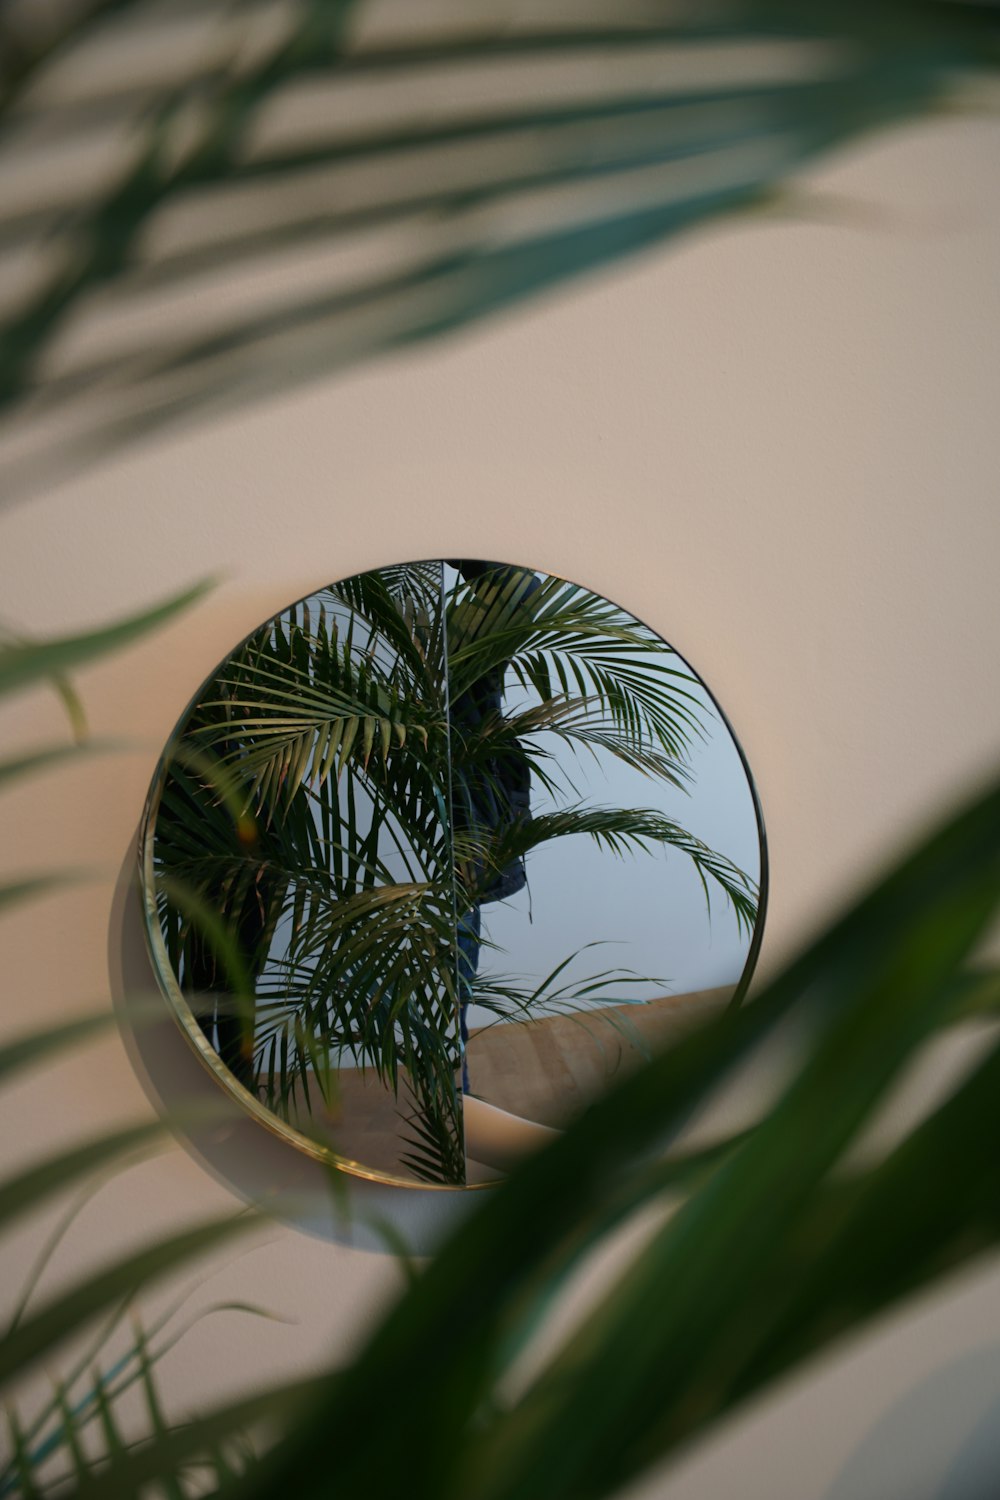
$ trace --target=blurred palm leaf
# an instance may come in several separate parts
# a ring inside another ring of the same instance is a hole
[[[913,851],[749,1004],[690,1035],[595,1105],[551,1147],[526,1161],[465,1223],[318,1403],[228,1495],[248,1500],[286,1484],[306,1497],[328,1492],[326,1457],[335,1452],[337,1492],[349,1497],[405,1491],[419,1500],[507,1500],[536,1491],[572,1500],[605,1500],[801,1360],[948,1269],[1000,1241],[994,1135],[1000,1123],[997,1044],[913,1134],[874,1166],[848,1165],[849,1149],[908,1062],[951,1016],[969,952],[995,916],[1000,897],[1000,789],[993,787]],[[745,1135],[698,1154],[685,1150],[681,1132],[692,1117],[792,1011],[806,1024],[802,1054],[774,1103]],[[652,1230],[581,1319],[554,1340],[541,1322],[585,1256],[634,1216],[659,1208]]]
[[[0,360],[0,384],[25,455],[20,482],[44,476],[43,448],[61,465],[163,424],[455,327],[731,209],[763,201],[790,168],[839,142],[936,106],[965,71],[997,62],[995,6],[956,3],[720,4],[706,16],[654,5],[565,11],[544,30],[435,25],[412,8],[382,33],[361,8],[297,6],[279,43],[245,31],[267,6],[237,6],[235,42],[213,51],[197,28],[218,22],[222,6],[114,0],[33,9],[10,0],[0,10],[0,110],[6,153],[0,236],[13,283]],[[997,898],[1000,809],[995,791],[915,853],[748,1007],[657,1061],[498,1191],[389,1315],[346,1373],[252,1396],[169,1432],[154,1417],[149,1440],[112,1458],[96,1481],[79,1461],[70,1492],[123,1496],[213,1453],[216,1491],[232,1496],[328,1493],[332,1463],[340,1493],[491,1500],[531,1493],[607,1496],[813,1351],[998,1241],[996,1052],[885,1163],[844,1176],[841,1157],[901,1067],[934,1028],[968,1012],[996,1014],[996,978],[959,967]],[[651,1143],[673,1137],[718,1081],[794,1007],[815,1024],[814,1046],[762,1128],[713,1152],[650,1161]],[[693,1189],[686,1210],[652,1240],[592,1321],[512,1386],[510,1361],[530,1349],[537,1321],[589,1247],[679,1183]],[[750,74],[774,40],[789,44],[787,78],[692,79],[698,49],[741,57]],[[286,1438],[242,1481],[219,1449],[237,1430],[262,1418],[289,1428]],[[270,265],[278,285],[269,307],[211,296],[243,266],[252,280]],[[315,83],[320,127],[292,130],[263,111]],[[383,120],[347,122],[324,107],[335,97],[349,114],[355,84],[382,86]],[[357,252],[356,259],[306,268],[309,287],[291,286],[287,249]],[[15,1421],[13,1450],[24,1494],[36,1488],[25,1425]],[[216,325],[195,336],[173,320],[186,298]],[[81,148],[50,193],[39,158]],[[80,47],[111,57],[106,79],[87,82]],[[6,1059],[42,1058],[52,1040],[22,1038]],[[195,33],[187,59],[162,44],[178,25]],[[364,234],[385,229],[400,251],[381,260]],[[476,87],[507,67],[513,100]],[[123,69],[113,47],[131,29],[134,66]],[[552,61],[564,70],[555,84],[530,71]],[[412,102],[400,84],[416,81],[432,98]]]
[[[176,1304],[147,1327],[133,1310],[131,1318],[134,1337],[118,1352],[112,1352],[112,1339],[126,1312],[122,1307],[71,1364],[68,1372],[51,1381],[51,1395],[22,1427],[20,1453],[0,1469],[0,1497],[51,1493],[67,1480],[52,1469],[61,1457],[68,1458],[76,1482],[91,1482],[113,1447],[119,1454],[132,1443],[120,1443],[115,1410],[138,1384],[142,1386],[152,1435],[165,1436],[167,1432],[156,1387],[155,1368],[201,1321],[227,1312],[271,1321],[272,1315],[255,1305],[241,1302],[221,1302],[207,1306],[176,1327],[180,1306]],[[185,1465],[173,1470],[165,1463],[158,1478],[169,1494],[183,1493],[178,1487]],[[195,1457],[203,1463],[213,1452],[207,1443]],[[101,1426],[105,1441],[95,1443],[95,1428]]]
[[[48,1239],[0,1343],[0,1382],[6,1387],[12,1448],[0,1464],[0,1494],[28,1497],[49,1492],[53,1461],[63,1455],[71,1457],[77,1477],[92,1471],[94,1423],[103,1424],[105,1456],[114,1450],[115,1405],[140,1375],[149,1390],[152,1386],[151,1366],[181,1334],[174,1332],[151,1351],[132,1345],[112,1355],[109,1345],[131,1297],[144,1285],[260,1222],[247,1213],[207,1222],[126,1253],[78,1280],[36,1309],[33,1297],[56,1246],[65,1238],[81,1207],[93,1197],[102,1170],[120,1170],[164,1134],[166,1127],[162,1121],[145,1121],[110,1132],[36,1161],[0,1183],[0,1233],[11,1233],[28,1212],[36,1212],[55,1196],[84,1183],[84,1192]],[[0,1048],[0,1077],[5,1081],[89,1039],[113,1021],[110,1009],[97,1014],[64,1018],[58,1025],[23,1035]],[[69,1370],[53,1383],[51,1396],[24,1421],[16,1414],[20,1382],[42,1358],[62,1357],[64,1344],[85,1335],[83,1350],[74,1353]],[[153,1331],[158,1336],[173,1316],[173,1311],[157,1321]],[[91,1326],[103,1313],[107,1320],[94,1335]]]
[[[149,1332],[135,1319],[135,1341],[116,1352],[111,1345],[132,1296],[143,1287],[260,1222],[246,1213],[203,1223],[118,1255],[36,1306],[37,1294],[55,1253],[109,1171],[120,1171],[159,1142],[167,1128],[164,1122],[146,1120],[118,1128],[32,1161],[0,1183],[0,1233],[17,1232],[25,1219],[75,1187],[78,1193],[45,1238],[4,1329],[0,1349],[0,1380],[6,1387],[6,1424],[10,1442],[0,1462],[0,1495],[32,1499],[70,1482],[87,1481],[107,1458],[128,1451],[119,1429],[118,1402],[141,1380],[151,1415],[156,1401],[153,1366],[185,1331],[167,1328],[178,1308],[157,1319]],[[7,634],[0,652],[0,697],[44,683],[53,686],[66,705],[75,732],[85,732],[82,708],[65,672],[126,646],[189,605],[204,589],[200,587],[130,618],[92,632],[45,641],[30,641]],[[0,1080],[6,1083],[93,1038],[114,1022],[110,1006],[95,1012],[66,1015],[50,1026],[13,1036],[0,1047]],[[0,769],[5,789],[20,776],[57,766],[69,758],[107,750],[108,744],[88,740],[7,758]],[[21,1383],[41,1359],[65,1361],[65,1344],[75,1340],[78,1345],[66,1369],[50,1379],[51,1394],[39,1404],[37,1386],[21,1412]],[[162,1007],[136,1001],[132,1014],[135,1025],[162,1014]],[[54,883],[50,877],[20,882],[22,897],[40,893]],[[160,1476],[169,1494],[178,1493],[175,1475],[165,1465]],[[202,1109],[177,1112],[176,1123],[207,1118]],[[241,1312],[259,1314],[260,1310],[241,1303]],[[223,1309],[220,1304],[204,1310],[198,1317]],[[60,1460],[70,1467],[60,1475]]]
[[[559,4],[541,20],[514,21],[501,0],[475,10],[303,0],[289,6],[209,0],[197,7],[142,0],[57,4],[38,12],[8,0],[2,20],[7,62],[0,88],[0,116],[7,142],[0,242],[11,282],[0,340],[0,398],[16,418],[21,482],[40,481],[47,464],[80,458],[184,416],[201,415],[459,326],[738,208],[766,202],[789,173],[835,145],[935,106],[962,73],[997,62],[994,8],[945,0],[892,0],[798,6],[775,0],[724,0],[710,9],[656,0]]]
[[[1000,1240],[996,1159],[1000,1058],[995,1036],[951,1096],[881,1161],[858,1167],[846,1155],[902,1070],[938,1029],[966,1016],[997,1017],[998,975],[966,964],[1000,901],[1000,789],[994,787],[922,843],[743,1009],[685,1039],[595,1106],[550,1148],[527,1162],[470,1217],[344,1370],[254,1394],[172,1426],[160,1413],[150,1375],[156,1330],[143,1330],[83,1396],[69,1394],[73,1373],[54,1387],[44,1431],[14,1414],[3,1492],[28,1496],[49,1490],[46,1463],[62,1451],[72,1466],[57,1492],[112,1500],[152,1481],[169,1491],[197,1466],[213,1493],[238,1500],[290,1490],[306,1498],[327,1494],[334,1463],[339,1494],[409,1494],[420,1500],[512,1500],[543,1483],[547,1494],[604,1500],[816,1351]],[[22,1363],[84,1328],[103,1305],[117,1319],[127,1292],[230,1230],[223,1225],[190,1231],[105,1268],[24,1318],[4,1349],[4,1373],[19,1379]],[[793,1012],[806,1025],[802,1056],[776,1101],[746,1133],[697,1152],[683,1146],[684,1125]],[[654,1229],[585,1319],[553,1342],[544,1325],[578,1268],[622,1226],[678,1200],[683,1206]],[[8,1077],[90,1034],[105,1017],[83,1017],[0,1049],[0,1076]],[[148,1393],[146,1434],[126,1434],[110,1406],[121,1383],[137,1380]],[[32,1193],[94,1170],[86,1148],[63,1169],[42,1162]],[[235,1436],[262,1425],[263,1458],[230,1448]],[[97,1420],[105,1441],[96,1457],[81,1430]],[[6,1201],[17,1210],[28,1173]]]
[[[200,584],[151,608],[102,628],[77,635],[34,641],[4,630],[0,639],[0,697],[25,691],[42,684],[52,687],[63,700],[77,740],[86,735],[86,721],[79,701],[67,678],[67,671],[89,663],[110,651],[123,648],[167,622],[203,594],[208,585]],[[92,876],[87,870],[48,871],[0,883],[0,909],[4,912],[27,901]],[[56,745],[29,753],[23,753],[0,762],[0,787],[66,759],[104,748],[98,741],[64,746]]]
[[[60,744],[47,746],[0,761],[0,789],[24,776],[29,776],[90,754],[102,753],[114,747],[110,742],[91,739],[85,743],[68,745]]]
[[[142,1286],[206,1250],[256,1226],[256,1221],[244,1214],[230,1215],[164,1237],[140,1250],[119,1257],[93,1275],[86,1276],[24,1318],[6,1334],[0,1353],[0,1385],[8,1385],[34,1363],[59,1346],[76,1328],[87,1325],[94,1317],[128,1300]]]
[[[203,582],[149,609],[94,631],[38,641],[13,636],[7,631],[0,643],[0,696],[21,691],[45,681],[61,690],[67,672],[84,666],[110,652],[124,648],[147,633],[160,627],[197,601],[211,585]]]

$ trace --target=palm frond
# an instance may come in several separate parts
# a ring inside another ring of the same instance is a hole
[[[632,987],[647,991],[652,986],[665,992],[668,983],[660,976],[641,975],[630,969],[618,967],[563,977],[585,951],[603,945],[604,940],[595,940],[575,950],[562,960],[539,982],[527,977],[493,973],[477,975],[472,985],[471,1003],[494,1013],[495,1020],[477,1029],[477,1034],[512,1020],[531,1021],[550,1016],[566,1017],[583,1028],[599,1051],[604,1052],[605,1046],[600,1027],[593,1024],[595,1008],[599,1013],[597,1019],[615,1032],[642,1057],[648,1060],[652,1054],[648,1042],[628,1015],[628,1007],[647,1004],[647,996],[635,994]]]
[[[60,1377],[52,1380],[51,1394],[23,1426],[25,1455],[32,1474],[48,1473],[48,1467],[62,1452],[70,1456],[76,1481],[92,1481],[99,1470],[101,1458],[90,1451],[94,1426],[99,1414],[99,1393],[112,1408],[140,1384],[158,1400],[155,1390],[155,1368],[202,1323],[219,1315],[232,1313],[272,1322],[276,1315],[255,1303],[228,1300],[212,1303],[182,1321],[178,1320],[190,1290],[153,1319],[142,1321],[132,1312],[132,1339],[115,1353],[111,1341],[130,1310],[123,1304],[100,1329]],[[12,1465],[0,1468],[0,1497],[20,1494]],[[55,1487],[47,1484],[46,1493]]]
[[[421,1083],[416,1097],[419,1107],[405,1114],[403,1136],[407,1149],[400,1154],[400,1164],[410,1170],[418,1180],[430,1183],[463,1184],[466,1180],[466,1166],[463,1131],[461,1121],[461,1100],[454,1073],[449,1078],[433,1076]]]
[[[580,703],[600,703],[604,715],[640,749],[647,741],[672,760],[684,761],[694,740],[703,734],[704,703],[693,675],[661,637],[619,607],[581,587],[554,577],[541,579],[532,593],[523,596],[517,575],[492,587],[485,606],[471,588],[458,588],[450,601],[448,624],[448,664],[452,691],[456,698],[491,671],[505,670],[524,691],[534,693],[543,703],[570,697]]]
[[[845,1156],[903,1070],[954,1011],[957,980],[994,918],[1000,891],[1000,792],[994,785],[914,849],[750,1003],[693,1032],[594,1105],[546,1150],[530,1158],[468,1218],[409,1295],[389,1311],[349,1370],[331,1380],[327,1398],[264,1458],[239,1500],[266,1496],[279,1478],[312,1500],[322,1494],[324,1454],[342,1453],[337,1481],[346,1492],[405,1486],[412,1495],[507,1500],[542,1488],[560,1500],[608,1500],[760,1394],[796,1359],[857,1328],[903,1294],[996,1245],[1000,1232],[993,1146],[998,1112],[996,1047],[908,1143],[872,1169],[850,1172]],[[792,1014],[806,1027],[802,1056],[776,1100],[749,1132],[692,1159],[678,1137],[727,1077]],[[613,1244],[611,1234],[641,1211],[646,1229],[626,1268],[565,1332],[540,1319],[567,1291],[582,1254]],[[957,1191],[927,1197],[926,1183],[959,1163]],[[435,1340],[446,1325],[450,1337],[437,1360]],[[661,1214],[680,1186],[678,1212]],[[383,1419],[387,1403],[397,1415],[389,1431]],[[434,1425],[447,1413],[447,1437]]]
[[[329,777],[339,780],[349,762],[376,777],[386,771],[390,752],[405,749],[411,757],[444,733],[442,669],[437,665],[440,644],[420,642],[419,621],[408,620],[401,605],[374,581],[365,586],[364,601],[369,612],[328,617],[321,603],[314,630],[305,604],[270,623],[233,656],[199,704],[198,720],[187,731],[193,742],[218,754],[222,764],[248,782],[251,796],[274,801],[280,789],[289,800],[304,782],[320,789]]]
[[[48,681],[65,694],[65,673],[83,666],[117,649],[123,648],[166,623],[204,595],[210,584],[201,583],[153,607],[89,632],[37,641],[4,632],[0,642],[0,695],[6,695]],[[79,720],[79,711],[75,709],[71,716]]]
[[[0,1356],[0,1382],[8,1386],[36,1363],[110,1307],[120,1308],[140,1285],[172,1269],[207,1248],[249,1228],[249,1219],[229,1217],[180,1232],[140,1251],[122,1256],[92,1276],[82,1278],[61,1294],[51,1298],[41,1308],[25,1317],[6,1337]],[[95,1415],[103,1428],[110,1458],[123,1449],[119,1439],[105,1374],[94,1371],[91,1387],[91,1407],[85,1420]],[[14,1479],[30,1476],[36,1460],[23,1440]]]
[[[659,848],[675,849],[687,856],[697,872],[710,910],[711,906],[711,882],[728,898],[739,929],[751,935],[758,913],[758,891],[752,879],[724,855],[718,853],[656,809],[582,806],[548,812],[512,824],[487,837],[478,831],[455,835],[456,859],[466,871],[482,867],[484,872],[479,878],[484,888],[512,860],[553,839],[584,834],[618,857]],[[474,886],[469,894],[474,900]]]
[[[479,775],[488,776],[492,762],[518,750],[525,755],[541,785],[555,793],[557,781],[548,774],[557,759],[546,736],[551,735],[574,752],[587,751],[600,764],[599,750],[648,777],[687,793],[695,777],[689,759],[664,753],[623,727],[620,721],[607,713],[605,697],[595,694],[588,697],[554,696],[522,710],[484,718],[471,729],[451,729],[455,756]],[[562,777],[568,776],[564,764],[557,765]]]
[[[926,110],[954,89],[956,76],[995,63],[996,22],[988,6],[896,0],[792,8],[767,0],[727,0],[707,17],[665,4],[566,8],[559,18],[511,25],[505,7],[486,5],[473,28],[443,19],[379,36],[368,5],[337,0],[299,0],[269,36],[253,5],[178,7],[172,20],[153,1],[95,2],[6,37],[12,56],[0,87],[0,117],[22,153],[54,154],[84,142],[96,161],[91,173],[31,174],[0,211],[0,241],[33,269],[0,332],[0,393],[25,435],[24,484],[170,422],[213,412],[496,314],[519,301],[740,209],[768,204],[790,173],[833,148]],[[127,80],[81,71],[74,90],[68,59],[116,36],[128,39],[137,60]],[[306,250],[314,261],[305,285],[284,285],[262,306],[260,287]],[[70,325],[109,313],[105,337],[71,342]],[[242,274],[251,295],[212,295]],[[367,119],[352,119],[359,97],[371,99]],[[557,98],[545,86],[554,70],[560,78]]]

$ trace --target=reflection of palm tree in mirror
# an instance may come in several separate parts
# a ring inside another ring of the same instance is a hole
[[[459,561],[449,609],[449,678],[452,689],[452,748],[456,794],[455,830],[460,885],[463,889],[462,836],[472,839],[472,854],[464,862],[464,888],[473,887],[459,931],[463,950],[463,1039],[468,1039],[464,1015],[470,1003],[502,1020],[569,1013],[581,1021],[592,1007],[641,1054],[646,1043],[626,1014],[638,988],[661,982],[619,967],[570,976],[583,951],[613,940],[610,934],[562,956],[548,975],[529,979],[477,971],[482,905],[512,896],[525,884],[525,858],[533,848],[573,833],[586,833],[618,856],[669,846],[687,853],[709,898],[710,882],[726,892],[739,929],[749,936],[757,915],[755,886],[743,872],[653,807],[597,807],[580,798],[561,748],[597,762],[609,755],[652,782],[687,791],[693,780],[692,747],[704,731],[701,686],[661,638],[609,602],[564,582],[500,564]],[[549,811],[532,817],[528,806],[531,779],[544,790]],[[504,695],[520,701],[505,714]],[[469,810],[463,818],[461,796]]]
[[[611,603],[561,580],[494,564],[463,562],[446,590],[438,562],[386,569],[349,579],[284,612],[236,651],[196,703],[165,781],[155,835],[162,929],[178,982],[196,1005],[203,1031],[233,1073],[281,1117],[300,1123],[334,1109],[338,1067],[374,1073],[405,1121],[404,1167],[425,1180],[463,1181],[459,1016],[472,999],[504,1016],[533,1014],[546,1003],[573,1004],[625,979],[624,970],[591,977],[589,986],[521,985],[479,973],[481,908],[523,886],[530,851],[551,840],[584,833],[618,856],[668,846],[691,860],[705,888],[722,890],[746,930],[757,917],[753,884],[735,865],[655,809],[565,804],[566,776],[553,757],[553,744],[616,758],[654,781],[683,787],[691,778],[690,745],[700,726],[691,677],[663,641]],[[253,991],[252,1023],[231,1003],[231,979],[197,911],[208,905],[238,948]],[[213,764],[240,787],[242,820],[221,797]],[[565,803],[531,816],[528,794],[532,782]]]
[[[387,1088],[409,1099],[414,1171],[446,1180],[461,1181],[464,1165],[455,1071],[458,1065],[450,838],[447,825],[447,720],[439,566],[426,565],[362,575],[290,609],[243,644],[203,693],[184,729],[182,745],[217,758],[223,777],[237,777],[253,820],[252,838],[239,830],[218,796],[219,777],[193,775],[174,762],[164,788],[156,840],[157,868],[172,881],[159,900],[165,939],[181,988],[200,997],[202,1029],[233,1071],[279,1116],[296,1119],[336,1106],[333,1068],[344,1061],[372,1069]],[[172,896],[178,885],[209,900],[236,938],[253,979],[255,1015],[251,1042],[233,1069],[233,1026],[225,980],[202,963],[206,934]],[[248,905],[254,913],[252,933],[243,918]]]

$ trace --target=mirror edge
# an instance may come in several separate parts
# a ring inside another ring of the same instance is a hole
[[[350,1176],[381,1185],[436,1192],[465,1192],[498,1186],[503,1179],[468,1182],[463,1184],[424,1182],[368,1167],[317,1142],[264,1107],[231,1073],[209,1042],[181,991],[167,954],[156,909],[153,852],[155,824],[170,759],[189,716],[218,669],[216,665],[192,695],[174,727],[157,762],[140,819],[137,846],[137,870],[146,949],[158,987],[170,1011],[202,1065],[240,1108],[270,1133],[311,1158]],[[757,785],[744,750],[732,724],[706,680],[658,629],[648,625],[630,610],[624,610],[663,640],[701,685],[736,749],[752,800],[760,854],[758,913],[744,965],[727,1009],[736,1009],[744,1002],[758,962],[767,916],[770,881],[769,853],[762,806]],[[322,584],[276,611],[274,617],[308,599],[326,585]],[[232,655],[261,628],[257,625],[228,654]],[[564,579],[591,593],[598,593],[587,585]],[[619,609],[625,608],[603,594],[598,595]]]

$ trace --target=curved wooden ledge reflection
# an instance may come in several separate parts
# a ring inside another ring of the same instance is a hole
[[[467,1046],[471,1093],[463,1097],[465,1148],[470,1182],[506,1172],[523,1156],[542,1146],[617,1080],[638,1068],[649,1054],[660,1051],[728,1004],[734,993],[732,985],[655,999],[647,1002],[499,1023],[471,1032]],[[374,1169],[397,1173],[405,1138],[405,1108],[371,1071],[344,1068],[338,1072],[336,1106],[294,1119],[295,1127],[347,1157],[362,1158]]]

